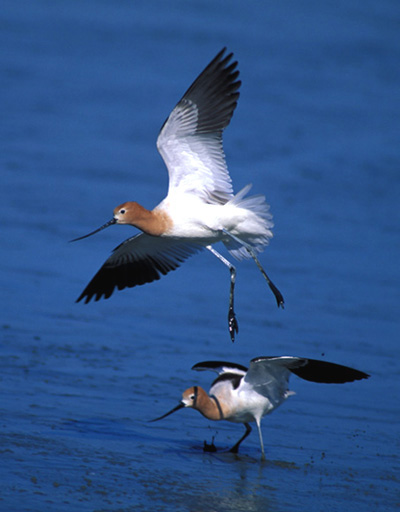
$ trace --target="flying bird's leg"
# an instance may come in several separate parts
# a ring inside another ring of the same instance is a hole
[[[284,308],[284,299],[280,291],[279,290],[270,279],[265,271],[261,265],[254,251],[251,247],[250,247],[245,246],[246,249],[252,257],[257,265],[262,274],[266,280],[268,284],[276,299],[278,307],[280,306],[280,307]]]
[[[244,423],[246,430],[244,434],[239,440],[229,451],[233,453],[238,453],[238,450],[241,443],[245,438],[247,438],[250,433],[251,433],[252,429],[249,423]]]
[[[284,308],[284,299],[281,293],[271,280],[263,268],[256,255],[252,247],[248,244],[244,242],[239,238],[224,229],[223,232],[234,240],[242,245],[252,257],[268,284],[276,299],[278,307]]]
[[[235,333],[237,334],[239,329],[238,324],[234,310],[234,291],[236,276],[236,268],[225,258],[219,253],[210,245],[205,247],[213,254],[223,263],[229,268],[230,274],[230,290],[229,301],[228,322],[228,326],[232,342],[236,341],[235,340]]]

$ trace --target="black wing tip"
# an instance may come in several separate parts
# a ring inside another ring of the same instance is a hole
[[[158,262],[152,260],[152,265],[138,263],[138,273],[128,271],[129,264],[112,267],[103,266],[95,275],[81,294],[76,301],[77,303],[84,299],[84,303],[88,304],[93,298],[96,302],[102,299],[106,299],[110,298],[116,289],[120,291],[126,288],[131,288],[160,280],[161,275],[165,275],[170,271],[176,270],[176,268],[169,268],[160,266]]]
[[[92,300],[98,301],[103,298],[108,299],[113,294],[116,289],[120,291],[126,288],[131,288],[160,280],[162,276],[166,275],[170,272],[176,270],[188,258],[202,249],[202,246],[184,244],[167,248],[164,255],[162,252],[158,255],[149,255],[144,259],[138,259],[114,265],[106,262],[98,271],[83,291],[76,301],[77,302],[84,300],[85,305]],[[114,252],[117,250],[132,239],[128,239],[117,247]]]
[[[364,372],[354,368],[330,362],[304,358],[305,364],[298,367],[289,368],[291,372],[295,374],[302,379],[317,382],[330,384],[331,383],[339,384],[357,381],[370,378],[370,374]]]
[[[227,46],[224,46],[217,54],[214,58],[213,60],[221,60],[223,56],[226,52],[227,50]],[[233,52],[231,52],[225,57],[229,59],[228,60],[233,56]]]
[[[224,47],[204,69],[203,73],[207,73],[211,68],[219,68],[229,77],[231,82],[235,84],[239,82],[238,89],[240,85],[240,81],[235,81],[238,77],[240,73],[239,70],[236,69],[238,65],[238,60],[233,60],[234,56],[233,52],[230,52],[226,55],[224,55],[228,48]]]
[[[87,295],[84,290],[78,298],[76,299],[75,303],[78,303],[84,300],[85,305],[86,304],[92,299],[93,295]]]
[[[84,304],[88,304],[92,299],[96,302],[103,298],[108,299],[112,294],[112,292],[108,294],[106,293],[86,293],[84,292],[76,299],[75,303],[79,303],[79,302],[83,301]]]
[[[236,69],[238,65],[238,61],[236,60],[232,62],[233,54],[232,52],[225,56],[226,46],[214,57],[198,76],[188,89],[182,98],[182,99],[190,97],[193,92],[200,86],[201,88],[206,87],[213,91],[215,87],[217,91],[224,90],[224,95],[230,95],[232,97],[239,88],[242,83],[238,79],[240,72]],[[236,92],[237,96],[240,94]]]
[[[334,383],[338,384],[352,382],[370,378],[370,375],[362,371],[346,366],[335,363],[295,356],[261,356],[252,359],[250,363],[255,363],[265,361],[279,360],[283,363],[285,359],[289,360],[287,365],[283,365],[294,374],[301,378],[312,382],[323,383]]]
[[[352,369],[354,373],[354,381],[362,380],[364,379],[368,379],[372,376],[371,375],[361,371],[360,370]]]
[[[228,50],[227,51],[227,46],[224,46],[217,54],[212,60],[210,63],[211,64],[215,62],[221,62],[219,61],[226,63],[230,61],[234,55],[233,52],[229,52],[226,56],[225,54]]]
[[[84,304],[88,304],[93,299],[96,303],[102,299],[106,300],[110,298],[113,294],[115,290],[121,291],[127,288],[131,288],[153,282],[158,280],[162,277],[157,272],[157,276],[153,275],[151,280],[149,280],[131,283],[130,282],[124,283],[114,283],[111,290],[95,287],[95,283],[90,282],[88,286],[93,289],[89,291],[85,289],[75,302],[77,303],[84,300]],[[163,271],[161,275],[166,275]]]
[[[230,75],[236,75],[232,78],[236,79],[239,74],[239,70],[235,70],[238,64],[238,60],[231,61],[234,56],[233,52],[229,52],[229,53],[225,55],[228,47],[224,46],[217,54],[209,63],[200,74],[199,77],[203,74],[207,74],[211,69],[215,68],[219,68],[223,69]]]

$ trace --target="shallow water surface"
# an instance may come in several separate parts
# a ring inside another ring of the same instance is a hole
[[[399,214],[400,162],[398,142],[400,53],[398,1],[338,2],[331,6],[314,1],[290,2],[203,2],[29,2],[5,1],[0,14],[2,118],[0,132],[2,248],[0,269],[1,303],[0,374],[1,386],[1,511],[247,511],[390,511],[399,505],[399,270]],[[74,301],[114,247],[133,233],[131,227],[115,227],[72,245],[66,242],[106,223],[116,205],[132,198],[150,208],[165,196],[168,178],[154,144],[162,122],[198,73],[225,44],[236,54],[243,83],[238,107],[225,136],[225,151],[236,191],[251,181],[255,193],[265,193],[275,219],[274,238],[260,260],[287,300],[281,311],[252,261],[237,264],[236,310],[241,330],[234,345],[230,342],[226,322],[229,281],[227,270],[209,254],[199,254],[159,282],[114,294],[110,300],[85,305]],[[195,411],[183,410],[159,422],[147,423],[177,405],[182,391],[194,383],[208,388],[214,374],[191,372],[192,365],[203,360],[228,360],[245,365],[255,356],[296,354],[353,366],[371,374],[370,380],[343,385],[318,385],[292,377],[291,388],[297,393],[262,423],[267,460],[262,464],[256,430],[243,444],[238,456],[226,452],[243,433],[243,425],[210,422]],[[213,440],[219,451],[203,454],[203,442]]]

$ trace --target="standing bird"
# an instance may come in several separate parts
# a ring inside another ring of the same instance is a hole
[[[236,423],[243,423],[246,429],[245,433],[229,451],[237,453],[241,443],[250,433],[252,429],[249,422],[256,422],[263,460],[265,455],[261,429],[261,419],[282,404],[287,398],[295,393],[288,389],[289,378],[292,373],[305,380],[322,383],[344,383],[369,378],[368,374],[352,368],[328,362],[292,356],[280,356],[278,357],[259,357],[251,360],[249,369],[243,366],[234,363],[215,361],[208,361],[195,364],[191,369],[200,370],[212,370],[219,374],[212,384],[208,394],[199,386],[190,387],[183,394],[182,399],[178,406],[162,416],[150,421],[158,421],[178,410],[187,407],[196,409],[207,418],[211,420],[225,420]]]
[[[94,297],[96,301],[102,297],[109,298],[116,287],[120,290],[151,282],[174,270],[190,256],[206,248],[230,269],[230,293],[228,319],[229,332],[233,342],[238,331],[238,324],[234,310],[234,292],[236,269],[230,262],[213,248],[213,243],[222,242],[233,257],[239,260],[252,256],[275,296],[278,306],[284,306],[283,296],[269,278],[255,254],[264,249],[272,235],[272,217],[263,195],[246,196],[252,185],[247,185],[235,195],[227,168],[222,143],[222,132],[229,123],[236,107],[241,83],[238,79],[237,62],[230,62],[234,54],[225,55],[225,47],[203,71],[186,92],[163,125],[157,140],[157,147],[166,165],[169,175],[169,187],[167,196],[152,210],[148,210],[136,202],[126,202],[115,208],[112,219],[91,233],[73,240],[79,240],[92,235],[113,224],[130,224],[143,232],[128,239],[118,246],[86,287],[77,300],[87,303]]]

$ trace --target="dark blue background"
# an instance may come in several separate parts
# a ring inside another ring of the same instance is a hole
[[[391,510],[399,503],[399,350],[400,46],[398,1],[278,2],[201,1],[4,1],[0,13],[0,90],[1,250],[0,275],[2,332],[0,345],[1,419],[0,508],[9,511],[120,511],[141,510],[208,511]],[[133,233],[132,228],[111,228],[90,239],[72,244],[66,242],[107,222],[116,204],[135,199],[150,209],[165,196],[168,177],[154,144],[160,127],[189,84],[224,45],[236,54],[243,82],[239,106],[225,136],[225,151],[236,191],[251,181],[254,192],[265,193],[275,219],[275,236],[260,260],[285,296],[286,310],[277,310],[273,297],[252,261],[238,264],[236,307],[241,329],[233,346],[227,332],[228,271],[208,253],[200,254],[157,283],[115,294],[110,300],[84,306],[73,302],[115,246]],[[340,386],[310,384],[294,377],[290,387],[298,393],[262,424],[268,462],[260,465],[258,437],[255,433],[246,440],[239,455],[202,453],[202,441],[214,439],[219,448],[230,447],[242,433],[242,425],[209,422],[194,411],[182,411],[156,424],[146,422],[175,406],[183,390],[195,383],[207,388],[214,375],[189,370],[195,362],[218,358],[244,364],[257,355],[306,355],[349,365],[371,373],[371,380]]]

